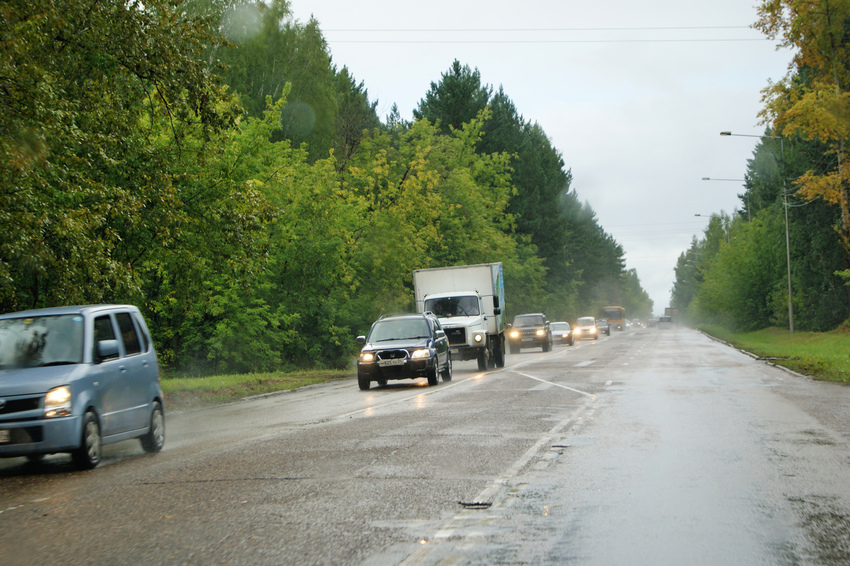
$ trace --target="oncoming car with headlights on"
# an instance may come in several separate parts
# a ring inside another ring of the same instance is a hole
[[[550,351],[553,343],[553,337],[549,322],[543,312],[516,315],[508,332],[508,340],[511,354],[515,354],[520,352],[522,348],[537,347],[541,347],[544,352]]]
[[[577,320],[576,324],[573,328],[573,334],[576,339],[598,339],[598,329],[595,317],[582,317]]]
[[[554,341],[561,344],[573,345],[574,341],[572,330],[568,322],[552,322],[550,325],[551,332],[553,336]]]
[[[389,380],[414,379],[426,376],[429,385],[436,386],[441,375],[444,382],[452,379],[452,363],[448,340],[436,316],[417,314],[384,317],[373,323],[368,336],[358,336],[357,341],[364,345],[358,359],[358,385],[361,390],[368,390],[374,380],[380,387],[386,385]]]

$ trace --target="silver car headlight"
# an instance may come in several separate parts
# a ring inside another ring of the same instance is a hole
[[[71,415],[71,394],[70,387],[66,386],[59,386],[48,391],[45,397],[44,408],[44,414],[45,418],[65,417]]]

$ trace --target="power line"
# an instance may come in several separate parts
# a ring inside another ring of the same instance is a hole
[[[413,33],[420,32],[424,33],[447,32],[451,33],[456,32],[468,33],[473,32],[544,32],[607,31],[650,31],[673,30],[706,30],[729,29],[752,29],[748,26],[672,26],[668,27],[599,27],[577,28],[406,28],[387,28],[383,29],[377,28],[323,29],[323,32],[394,32]]]
[[[764,38],[728,38],[726,39],[621,39],[599,40],[424,40],[339,40],[327,39],[328,42],[337,44],[344,43],[352,44],[356,43],[365,44],[566,44],[640,43],[694,43],[707,42],[711,43],[734,42],[766,42],[771,40]]]
[[[376,34],[399,33],[412,34],[435,33],[446,34],[461,33],[466,34],[489,33],[554,33],[646,31],[656,32],[661,31],[728,30],[753,29],[747,26],[653,26],[651,27],[596,27],[574,28],[365,28],[348,28],[324,29],[324,33],[362,33]],[[755,38],[665,38],[623,39],[486,39],[437,39],[433,38],[415,39],[410,38],[400,39],[326,39],[331,43],[368,43],[383,44],[387,43],[404,44],[504,44],[587,43],[672,43],[723,42],[757,42],[770,41],[767,37]]]

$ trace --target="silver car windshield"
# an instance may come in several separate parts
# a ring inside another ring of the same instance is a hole
[[[0,369],[11,369],[82,363],[83,357],[84,320],[82,316],[76,314],[8,319],[0,320]]]
[[[593,326],[595,322],[593,317],[589,317],[578,318],[577,324],[580,326]]]

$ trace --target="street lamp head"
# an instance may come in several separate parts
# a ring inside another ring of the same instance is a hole
[[[721,131],[720,134],[722,136],[730,136],[733,134],[729,131]]]
[[[702,180],[706,181],[711,180],[710,177],[703,177]]]

